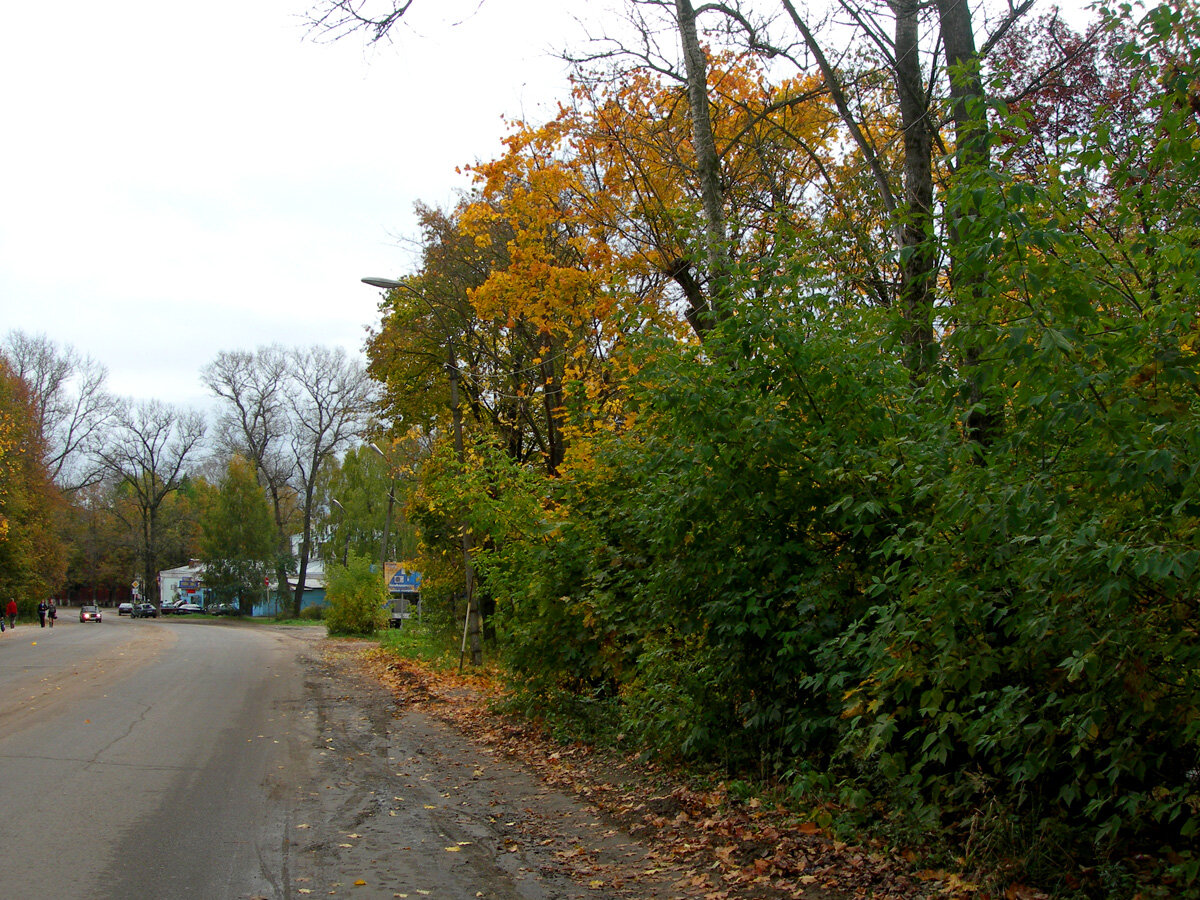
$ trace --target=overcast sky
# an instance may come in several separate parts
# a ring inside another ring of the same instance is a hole
[[[369,47],[361,34],[330,44],[309,40],[303,19],[311,0],[208,0],[202,4],[150,0],[59,0],[53,4],[8,3],[0,36],[3,130],[0,145],[0,335],[11,329],[45,335],[107,365],[112,393],[184,404],[208,404],[197,372],[221,350],[251,349],[267,343],[340,345],[360,353],[367,326],[377,321],[379,292],[358,282],[365,275],[399,276],[412,270],[413,203],[449,206],[466,182],[454,167],[498,155],[505,117],[547,119],[567,90],[566,69],[549,51],[578,31],[557,2],[491,1],[457,25],[447,16],[471,13],[473,0],[418,2],[393,42]]]

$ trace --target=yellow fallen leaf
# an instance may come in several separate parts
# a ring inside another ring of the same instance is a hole
[[[445,852],[460,852],[460,847],[456,846],[445,847]]]
[[[341,848],[353,848],[353,844],[344,843],[340,843],[337,845]]]
[[[358,879],[354,882],[355,886],[362,886],[366,885],[366,881],[362,879]]]
[[[357,833],[350,833],[346,836],[353,839],[357,839],[361,837],[362,836]]]

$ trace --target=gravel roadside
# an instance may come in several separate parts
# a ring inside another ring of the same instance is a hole
[[[307,772],[287,779],[295,791],[286,825],[285,872],[290,897],[328,896],[521,900],[549,900],[590,897],[682,898],[706,896],[674,884],[674,874],[657,867],[651,849],[618,827],[590,803],[543,780],[527,766],[492,747],[471,740],[456,727],[400,696],[373,668],[362,642],[325,640],[315,645],[307,664],[306,711],[312,728]]]

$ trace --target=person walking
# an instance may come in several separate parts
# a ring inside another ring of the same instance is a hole
[[[7,605],[6,613],[8,620],[8,626],[15,629],[15,624],[18,613],[18,607],[15,599],[10,599]]]
[[[38,609],[37,607],[38,612],[40,627],[45,628],[46,626],[46,618],[48,610],[48,605],[44,600],[39,602]]]
[[[47,612],[47,617],[49,621],[49,626],[53,629],[57,615],[57,610],[55,602],[52,598],[49,602]]]

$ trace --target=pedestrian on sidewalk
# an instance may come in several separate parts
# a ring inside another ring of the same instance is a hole
[[[17,603],[15,599],[10,599],[7,605],[6,613],[8,620],[8,626],[15,629],[15,624],[18,611]]]
[[[57,617],[57,610],[55,601],[51,599],[48,606],[47,615],[50,627],[53,628]]]
[[[48,604],[44,600],[39,602],[38,609],[37,607],[38,612],[40,627],[45,628],[46,626],[46,618],[48,610]]]

